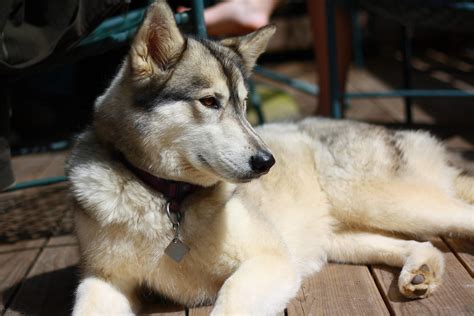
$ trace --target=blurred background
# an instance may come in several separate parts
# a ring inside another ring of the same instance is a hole
[[[184,1],[170,1],[182,31],[200,37],[218,38],[243,35],[269,23],[276,24],[278,30],[259,62],[251,81],[249,119],[252,124],[295,119],[313,115],[360,120],[395,128],[421,128],[431,131],[447,143],[454,163],[462,163],[464,169],[471,170],[474,157],[474,6],[471,2],[449,0],[381,1],[227,0],[222,2],[190,0]],[[10,0],[1,3],[0,96],[0,159],[1,187],[10,186],[16,178],[16,184],[10,191],[65,182],[64,162],[75,135],[91,123],[94,101],[107,87],[127,53],[130,41],[150,1],[144,0],[131,1],[115,0],[58,0],[38,1]],[[4,203],[27,219],[27,213],[22,210],[25,202],[2,195]],[[59,198],[59,209],[68,209]]]
[[[194,1],[170,1],[182,30],[195,36],[224,37],[228,35],[243,35],[269,22],[277,24],[278,29],[266,52],[260,59],[251,82],[252,91],[248,116],[252,124],[295,119],[313,115],[320,115],[364,121],[399,129],[426,129],[445,141],[449,149],[451,162],[473,172],[474,164],[474,2],[450,0],[353,0],[231,0],[219,2]],[[109,84],[128,50],[129,43],[150,1],[144,0],[2,0],[0,5],[0,190],[5,189],[0,195],[0,267],[0,313],[12,311],[36,315],[39,310],[48,315],[65,313],[69,309],[76,276],[77,242],[73,236],[72,209],[68,199],[64,163],[74,137],[91,122],[94,100]],[[51,286],[56,301],[43,295],[41,285],[58,282]],[[31,282],[20,288],[23,279],[28,276]],[[450,243],[450,250],[462,249]],[[474,260],[462,265],[472,267]]]
[[[411,55],[411,80],[413,89],[452,89],[463,91],[473,91],[474,71],[474,51],[472,17],[465,8],[457,10],[444,7],[457,1],[438,1],[414,1],[408,8],[392,3],[364,1],[349,3],[335,3],[346,15],[348,26],[336,19],[336,29],[346,41],[341,46],[349,57],[350,66],[346,67],[346,92],[388,91],[404,87],[403,68],[403,23],[409,24]],[[9,47],[8,37],[4,36],[2,55],[2,103],[8,102],[11,113],[8,139],[13,155],[60,148],[90,122],[94,100],[107,86],[127,51],[128,41],[99,40],[85,50],[83,42],[103,21],[117,16],[122,17],[147,5],[147,1],[132,1],[128,3],[109,1],[107,8],[101,8],[101,15],[70,39],[61,38],[39,59],[28,64],[30,55],[18,62],[12,54],[28,49],[27,44],[19,41],[10,45],[25,45],[11,48],[10,56],[5,56]],[[308,4],[301,0],[289,0],[277,5],[272,12],[271,21],[278,26],[278,31],[272,40],[266,54],[259,61],[261,65],[294,79],[317,85],[322,81],[318,59],[327,64],[327,56],[318,56],[316,47],[327,48],[323,35],[315,36],[315,18],[308,14]],[[457,97],[449,98],[435,96],[411,99],[414,127],[433,129],[443,137],[453,141],[453,145],[468,149],[473,144],[473,131],[474,97]],[[314,114],[331,115],[330,110],[318,109],[325,106],[317,96],[304,93],[256,74],[255,81],[264,105],[263,110],[267,121],[291,119]],[[351,99],[342,102],[344,117],[386,124],[404,123],[404,98],[385,98]],[[47,27],[53,27],[46,22],[47,13],[43,12],[53,5],[54,1],[17,1],[9,9],[6,3],[1,5],[12,12],[6,20],[21,19],[15,23],[38,27],[34,36]],[[192,2],[176,2],[176,6],[192,7]],[[2,31],[14,34],[7,23]],[[325,31],[324,26],[316,29],[320,34]],[[256,122],[253,113],[249,113],[252,121]],[[317,5],[319,9],[324,11],[324,5]],[[133,27],[128,31],[133,34]]]

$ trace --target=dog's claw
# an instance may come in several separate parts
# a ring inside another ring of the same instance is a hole
[[[423,289],[417,289],[412,293],[417,297],[421,297],[425,295],[427,293],[428,289],[429,288],[425,288]]]
[[[412,279],[411,283],[415,285],[423,283],[425,281],[425,277],[423,275],[419,274],[417,275]]]

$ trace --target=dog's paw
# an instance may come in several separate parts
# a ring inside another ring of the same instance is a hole
[[[442,255],[438,250],[429,244],[429,246],[422,249],[411,258],[408,259],[400,274],[398,283],[401,294],[406,297],[412,299],[423,298],[427,297],[440,285],[442,276],[444,269],[444,260]]]
[[[401,294],[408,298],[424,298],[430,295],[434,289],[437,285],[436,278],[437,277],[435,272],[431,270],[427,264],[424,264],[417,269],[414,269],[410,271],[402,271],[400,275],[399,282],[399,287]]]

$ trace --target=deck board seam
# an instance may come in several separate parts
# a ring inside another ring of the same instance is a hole
[[[5,316],[9,308],[24,284],[24,281],[28,276],[38,261],[39,258],[43,252],[43,251],[50,239],[50,237],[46,238],[41,246],[35,249],[39,249],[35,257],[32,261],[19,282],[15,288],[12,295],[11,296],[8,301],[6,301],[3,309],[1,312],[1,316]]]
[[[373,269],[373,265],[367,265],[367,267],[372,278],[383,301],[388,311],[391,316],[395,316],[396,314],[391,304],[389,299],[385,293],[383,289],[381,281],[378,278]]]
[[[306,316],[306,313],[304,307],[302,303],[302,300],[299,300],[301,310],[303,314],[303,316]],[[301,291],[303,295],[303,301],[306,301],[307,296],[306,295],[304,290],[304,286],[301,286]]]
[[[48,177],[48,176],[47,172],[50,167],[58,163],[57,158],[58,160],[58,156],[52,157],[49,162],[43,169],[40,173],[40,177],[43,178]],[[64,171],[63,174],[61,175],[64,175]]]
[[[440,238],[442,241],[451,252],[456,258],[464,268],[471,277],[474,278],[474,272],[472,271],[471,270],[468,264],[458,253],[446,239],[442,236],[440,236]]]
[[[78,246],[78,245],[77,241],[76,243],[69,243],[59,244],[47,245],[43,247],[45,248],[56,248],[72,246]]]
[[[41,246],[37,246],[22,248],[12,249],[10,250],[0,251],[0,255],[6,254],[10,254],[18,252],[28,251],[29,250],[38,250],[44,247],[42,244]]]

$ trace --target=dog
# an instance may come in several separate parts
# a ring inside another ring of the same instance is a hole
[[[175,23],[173,14],[165,1],[157,0],[150,8],[132,43],[130,51],[108,89],[96,101],[93,125],[79,136],[68,161],[67,169],[74,199],[76,229],[82,256],[82,275],[75,298],[73,315],[132,314],[141,311],[137,288],[147,287],[181,304],[192,306],[203,303],[214,303],[212,315],[272,315],[281,311],[296,294],[304,278],[320,270],[328,261],[359,264],[385,264],[402,268],[397,287],[407,298],[425,298],[441,284],[444,267],[443,255],[431,243],[404,239],[399,236],[426,237],[449,233],[474,236],[474,179],[447,163],[447,153],[440,142],[425,132],[395,131],[363,123],[310,117],[299,122],[268,124],[255,129],[246,121],[247,80],[258,57],[275,31],[275,26],[266,26],[246,36],[213,41],[183,36]]]

